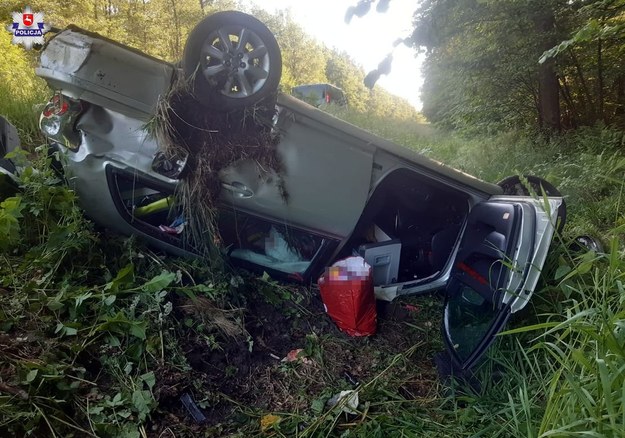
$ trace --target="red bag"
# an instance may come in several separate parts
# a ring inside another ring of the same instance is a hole
[[[362,257],[349,257],[336,263],[325,271],[318,281],[322,300],[328,314],[341,330],[352,336],[367,336],[375,334],[377,319],[376,304],[373,286],[372,270]]]

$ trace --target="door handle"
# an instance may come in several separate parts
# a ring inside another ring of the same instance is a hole
[[[254,195],[253,191],[243,184],[237,181],[229,183],[223,182],[221,183],[222,188],[232,193],[234,197],[243,198],[250,198]]]

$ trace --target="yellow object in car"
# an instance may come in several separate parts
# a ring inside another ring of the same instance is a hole
[[[144,206],[134,208],[133,213],[135,217],[143,217],[155,213],[167,210],[173,205],[174,201],[174,196],[168,196],[168,197],[160,199]]]

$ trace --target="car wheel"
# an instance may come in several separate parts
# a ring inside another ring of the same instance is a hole
[[[547,181],[538,177],[530,175],[525,175],[521,178],[518,174],[505,178],[497,183],[503,190],[505,195],[520,196],[529,196],[533,193],[539,196],[544,192],[547,196],[562,197],[562,195],[557,188]],[[558,222],[557,231],[561,233],[566,221],[566,205],[564,199],[558,210],[558,214],[557,218]]]
[[[579,253],[588,251],[592,251],[598,254],[604,253],[604,249],[602,243],[596,238],[592,236],[586,235],[581,235],[576,237],[568,248],[574,252]]]
[[[207,17],[195,26],[186,41],[183,59],[183,70],[186,76],[192,80],[195,97],[200,103],[213,109],[226,111],[253,105],[276,93],[281,76],[282,64],[280,49],[274,36],[264,24],[252,16],[236,11],[217,12]]]

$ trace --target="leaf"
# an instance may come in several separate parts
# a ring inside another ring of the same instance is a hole
[[[121,430],[119,430],[116,434],[118,438],[140,438],[141,436],[136,424],[130,423],[124,423]]]
[[[26,377],[26,382],[29,383],[33,382],[36,377],[38,373],[38,369],[34,369],[30,371],[29,371]]]
[[[142,340],[146,340],[146,323],[144,322],[138,322],[130,324],[129,333],[134,336]]]
[[[73,336],[77,334],[77,330],[76,328],[67,326],[60,322],[59,322],[56,327],[55,329],[55,333],[57,333],[61,336]]]
[[[92,297],[93,296],[92,292],[88,292],[75,297],[75,308],[77,308],[81,306],[83,302]]]
[[[141,289],[145,292],[151,293],[158,292],[162,290],[171,284],[176,278],[176,274],[168,271],[164,271],[164,272],[156,276],[141,286]]]
[[[88,413],[92,415],[97,415],[101,414],[104,410],[104,407],[102,406],[93,406],[89,408]]]
[[[116,300],[116,295],[108,295],[105,299],[104,297],[103,303],[107,306],[111,306]]]
[[[548,322],[542,323],[522,327],[514,329],[506,330],[499,333],[498,336],[502,336],[514,334],[523,333],[531,331],[538,330],[550,329],[558,326],[561,323],[555,322]]]
[[[22,197],[9,197],[0,203],[0,207],[8,213],[15,218],[22,218],[21,212],[24,207],[21,203]]]
[[[129,418],[132,414],[129,410],[122,410],[117,412],[117,416],[119,416],[125,419]]]
[[[108,407],[114,407],[123,406],[127,401],[122,395],[122,393],[118,392],[113,398],[112,400],[106,400],[105,403]]]
[[[119,291],[119,287],[130,283],[134,282],[134,264],[130,263],[119,271],[116,277],[110,282],[106,284],[104,290],[111,290],[115,292]]]
[[[316,414],[319,415],[323,412],[327,399],[327,397],[316,398],[312,403],[311,406],[312,411]]]
[[[140,380],[141,380],[146,383],[146,384],[150,390],[155,386],[156,378],[155,380],[155,375],[153,371],[144,374],[140,376]]]
[[[106,343],[111,347],[117,347],[121,346],[121,342],[118,337],[111,334],[106,339]]]
[[[56,299],[51,299],[47,304],[48,309],[52,311],[57,311],[64,308],[65,307],[64,304]]]
[[[138,414],[138,417],[141,422],[144,421],[151,411],[151,408],[153,404],[153,399],[151,394],[149,391],[141,390],[135,390],[132,395],[132,403],[135,409]]]
[[[570,266],[566,265],[562,265],[558,267],[555,274],[555,279],[558,280],[568,274],[571,270]]]

